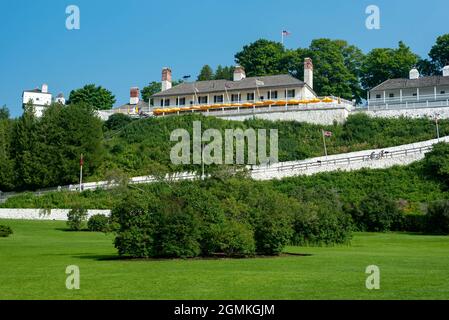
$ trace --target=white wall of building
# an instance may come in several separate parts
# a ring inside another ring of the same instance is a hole
[[[25,104],[29,103],[31,101],[34,105],[38,106],[42,106],[49,105],[52,103],[52,95],[47,93],[48,94],[43,93],[31,92],[24,92],[23,95],[23,99],[22,103]]]

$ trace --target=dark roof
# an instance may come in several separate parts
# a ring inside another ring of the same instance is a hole
[[[195,94],[195,87],[198,91],[197,94],[201,94],[215,92],[221,92],[226,90],[231,91],[254,89],[257,89],[256,80],[262,81],[264,85],[258,88],[266,88],[283,86],[284,87],[295,87],[299,86],[301,87],[306,85],[304,82],[297,79],[290,75],[285,75],[263,76],[246,78],[239,81],[220,80],[200,81],[180,84],[168,90],[153,95],[152,97],[158,97],[182,95]]]
[[[117,110],[126,111],[133,108],[136,108],[137,105],[140,108],[148,108],[149,106],[150,105],[146,102],[142,100],[139,100],[138,105],[125,104],[121,106],[119,106],[115,108],[113,108],[113,110]]]
[[[449,85],[449,77],[437,76],[431,76],[429,77],[424,77],[417,79],[390,79],[384,82],[371,90],[371,91],[392,90],[397,89],[418,88],[438,86],[445,85]]]
[[[47,93],[43,93],[41,89],[37,88],[36,89],[28,90],[24,90],[23,92],[35,93],[48,94],[52,94],[48,92]]]

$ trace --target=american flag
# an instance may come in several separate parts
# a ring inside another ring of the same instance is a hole
[[[283,30],[282,33],[283,36],[290,36],[291,34],[289,31]]]

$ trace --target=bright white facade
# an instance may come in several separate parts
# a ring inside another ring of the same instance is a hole
[[[34,107],[36,116],[41,117],[44,111],[47,106],[51,105],[52,101],[52,94],[48,92],[48,87],[45,83],[41,89],[27,90],[23,91],[22,100],[23,105],[30,103],[32,103]]]

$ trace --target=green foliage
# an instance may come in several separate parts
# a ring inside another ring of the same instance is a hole
[[[260,39],[248,45],[245,45],[242,50],[235,55],[236,62],[245,68],[246,75],[249,77],[258,76],[282,74],[284,71],[280,62],[285,51],[285,49],[281,43],[276,42],[263,39]]]
[[[441,69],[445,66],[449,65],[449,34],[445,34],[443,35],[438,37],[435,44],[431,49],[429,55],[432,60],[432,63],[435,65],[437,70]]]
[[[16,121],[8,120],[0,121],[0,156],[4,161],[0,166],[5,167],[3,186],[6,190],[17,189],[33,189],[70,184],[78,181],[80,155],[84,154],[85,163],[84,168],[85,177],[91,176],[101,163],[103,155],[103,124],[90,107],[83,104],[78,105],[74,104],[64,107],[59,104],[51,104],[38,120],[34,115],[32,105],[26,105],[23,115]],[[15,170],[9,169],[14,166]]]
[[[369,195],[361,201],[359,205],[354,208],[351,213],[356,224],[360,230],[374,232],[384,232],[392,230],[400,225],[402,216],[400,211],[395,201],[394,201],[384,193],[379,191]]]
[[[9,119],[10,115],[9,109],[8,109],[6,105],[5,105],[0,108],[0,121],[3,120]]]
[[[425,160],[424,165],[426,172],[429,176],[437,178],[448,186],[449,186],[449,143],[439,143],[433,147],[432,151],[427,154]]]
[[[86,220],[88,215],[87,211],[88,210],[81,207],[71,209],[67,215],[68,220],[67,221],[67,225],[71,231],[79,231],[83,229]]]
[[[374,49],[367,54],[361,68],[361,80],[363,88],[369,90],[389,79],[402,78],[408,78],[409,72],[417,63],[419,61],[419,57],[414,53],[401,40],[397,49],[385,48],[378,48]]]
[[[17,178],[15,170],[15,164],[13,152],[14,140],[14,129],[16,125],[16,121],[7,118],[1,119],[0,117],[0,190],[13,190],[17,183]]]
[[[87,226],[90,231],[97,232],[107,232],[110,230],[109,225],[109,218],[106,216],[102,214],[97,214],[90,217],[87,223]]]
[[[319,246],[323,245],[327,246],[339,244],[348,244],[352,238],[353,224],[352,217],[343,210],[343,206],[338,194],[331,190],[319,188],[309,189],[297,188],[292,190],[291,194],[294,194],[294,197],[299,200],[301,204],[295,212],[294,221],[294,231],[293,244],[303,246]]]
[[[8,237],[13,234],[13,232],[11,228],[11,227],[3,225],[0,225],[0,238],[4,238]]]
[[[127,115],[119,113],[110,116],[108,119],[104,124],[107,130],[115,131],[118,130],[122,129],[127,126],[127,125],[133,121],[132,118]]]
[[[150,83],[149,84],[149,85],[143,88],[141,91],[142,100],[146,102],[150,102],[151,106],[153,104],[152,101],[150,101],[152,95],[162,91],[162,86],[161,82],[158,82],[154,81]]]
[[[198,76],[197,80],[200,81],[204,81],[213,80],[215,76],[214,77],[214,72],[212,68],[208,65],[204,65],[201,70]]]
[[[228,219],[224,223],[211,225],[209,236],[206,240],[209,245],[208,250],[210,254],[222,253],[226,256],[233,257],[244,257],[253,256],[256,251],[256,247],[253,230],[250,225],[237,221]]]
[[[97,110],[107,110],[111,109],[116,101],[115,96],[108,90],[100,86],[96,86],[95,84],[88,84],[82,88],[71,91],[69,98],[68,104],[85,104]]]
[[[447,201],[443,201],[435,202],[430,204],[427,211],[426,222],[426,231],[429,233],[436,234],[449,235],[449,201],[445,200]]]
[[[232,81],[233,79],[234,70],[234,66],[224,66],[218,65],[218,66],[215,72],[214,79],[217,80],[227,80]]]

